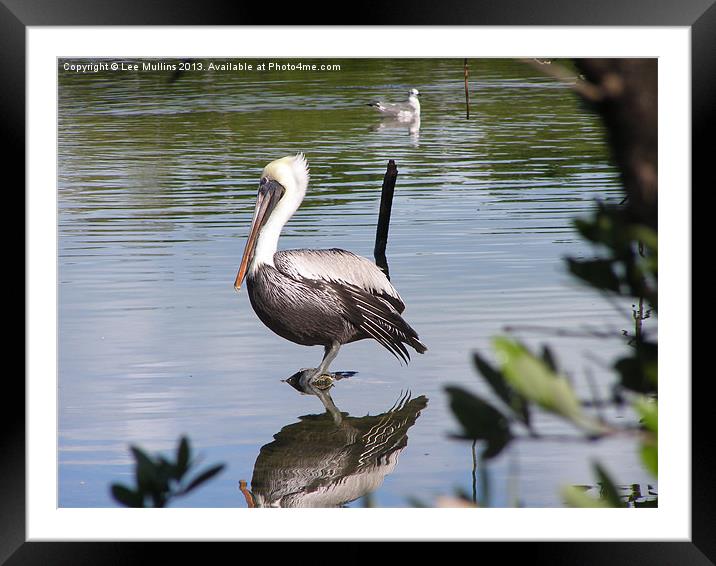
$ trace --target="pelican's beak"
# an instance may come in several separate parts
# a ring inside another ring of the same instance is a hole
[[[284,187],[276,181],[263,178],[261,181],[258,192],[252,223],[249,235],[238,272],[235,280],[234,287],[238,292],[246,275],[249,263],[253,257],[258,236],[262,228],[270,216],[273,210],[285,191]]]

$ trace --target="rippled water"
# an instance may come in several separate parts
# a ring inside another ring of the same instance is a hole
[[[153,452],[173,450],[180,434],[188,434],[205,463],[226,462],[226,471],[177,505],[208,507],[246,507],[238,481],[245,480],[258,493],[273,481],[286,488],[281,473],[295,477],[346,473],[344,494],[336,486],[307,489],[320,503],[371,489],[370,503],[379,506],[409,506],[413,497],[428,503],[459,490],[469,493],[484,470],[474,470],[472,444],[449,437],[459,429],[448,408],[444,386],[456,383],[489,397],[489,391],[472,366],[470,353],[476,349],[490,357],[490,338],[512,325],[531,346],[548,342],[581,393],[590,393],[583,376],[590,372],[605,398],[613,378],[608,365],[624,351],[622,341],[558,336],[533,326],[556,330],[592,328],[616,333],[631,327],[629,304],[618,307],[579,285],[565,273],[563,257],[591,254],[572,228],[572,217],[588,213],[596,199],[621,200],[617,172],[609,162],[599,121],[577,103],[569,89],[516,62],[500,60],[470,61],[471,116],[465,120],[462,60],[340,60],[340,72],[189,72],[175,78],[171,72],[59,73],[59,506],[72,507],[112,506],[109,483],[133,481],[129,443]],[[392,281],[408,304],[405,316],[430,349],[405,368],[373,341],[344,346],[331,369],[359,372],[337,383],[329,393],[350,428],[343,447],[369,442],[374,418],[394,419],[390,410],[420,398],[419,406],[400,431],[392,450],[360,463],[334,442],[335,423],[316,396],[302,395],[282,381],[301,368],[318,365],[323,349],[302,347],[273,335],[254,315],[244,289],[238,296],[232,286],[249,226],[260,171],[270,160],[303,150],[311,165],[311,187],[302,206],[284,230],[280,248],[341,247],[372,258],[381,185],[388,158],[399,167],[387,253]],[[651,482],[639,463],[633,442],[616,439],[588,445],[580,442],[519,442],[489,466],[492,505],[560,506],[559,486],[594,483],[589,459],[598,457],[621,484]],[[423,110],[419,128],[384,121],[365,103],[377,98],[403,100],[412,86],[420,89]],[[293,472],[266,468],[266,462],[293,462],[291,442],[315,446]],[[561,422],[543,416],[537,423],[544,432],[572,433]],[[364,496],[348,505],[364,505]]]

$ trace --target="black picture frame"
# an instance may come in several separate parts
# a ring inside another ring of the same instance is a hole
[[[25,134],[25,35],[27,26],[114,25],[203,25],[318,24],[315,14],[322,14],[327,25],[453,25],[690,26],[692,37],[692,183],[706,182],[707,147],[716,93],[716,5],[713,0],[554,0],[548,3],[531,0],[503,0],[499,2],[415,1],[355,7],[355,15],[332,6],[297,6],[295,10],[279,11],[267,18],[266,5],[179,0],[104,2],[88,0],[0,0],[0,99],[1,125],[6,143],[4,176],[17,172],[17,181],[4,187],[19,196],[18,186],[24,186]],[[205,563],[226,559],[224,552],[240,550],[237,546],[126,542],[25,542],[25,381],[8,371],[3,382],[4,397],[0,450],[0,562],[9,566],[43,564],[137,564],[158,560],[165,564],[178,558]],[[692,542],[569,542],[491,543],[502,561],[519,558],[524,552],[532,562],[555,564],[653,564],[707,565],[716,562],[716,499],[712,481],[715,455],[709,438],[707,374],[692,382]],[[341,543],[321,543],[322,550],[311,557],[312,564],[331,561],[372,561],[369,543],[349,542]],[[411,553],[425,553],[419,543],[388,550],[381,544],[380,562],[390,561],[392,554],[411,561]],[[252,550],[241,549],[236,558],[249,557]],[[291,549],[293,564],[303,557]],[[691,379],[691,367],[680,378]]]

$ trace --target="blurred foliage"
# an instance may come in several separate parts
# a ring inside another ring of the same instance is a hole
[[[658,307],[658,243],[656,231],[636,221],[627,208],[599,203],[594,216],[587,220],[580,219],[575,222],[579,234],[606,252],[599,257],[591,259],[568,258],[567,263],[571,273],[598,291],[621,297],[628,297],[642,302],[646,301],[656,314]],[[658,382],[657,371],[658,346],[656,342],[643,334],[640,327],[645,314],[635,311],[636,328],[634,337],[630,342],[632,349],[629,354],[617,361],[614,367],[620,378],[620,385],[625,389],[640,393],[656,395]]]
[[[544,66],[546,74],[567,83],[592,110],[599,114],[605,124],[612,157],[619,167],[625,192],[625,199],[619,204],[598,203],[592,217],[574,220],[577,231],[599,251],[593,258],[566,258],[567,268],[571,274],[598,292],[612,297],[633,299],[634,334],[626,340],[627,353],[613,364],[615,380],[611,402],[620,406],[627,398],[639,417],[639,452],[645,468],[656,477],[658,470],[658,391],[658,343],[642,328],[642,322],[658,310],[657,166],[657,98],[656,61],[651,59],[578,59],[572,64],[553,65],[553,60],[527,61],[534,67]],[[487,442],[480,459],[487,460],[499,454],[510,442],[519,437],[513,429],[516,422],[525,426],[531,439],[540,436],[530,420],[531,404],[570,423],[592,440],[628,431],[631,427],[587,415],[583,409],[589,402],[579,400],[571,384],[558,370],[556,360],[546,345],[540,357],[512,338],[498,337],[492,343],[500,367],[492,367],[481,354],[475,354],[474,359],[479,372],[504,405],[504,413],[485,401],[457,387],[446,387],[452,407],[465,438]],[[600,487],[600,496],[597,500],[586,493],[588,487],[570,486],[563,490],[564,501],[572,507],[620,507],[626,505],[613,481],[599,464],[594,463],[594,473]],[[654,506],[655,500],[641,501],[632,496],[634,506]],[[575,79],[574,68],[580,71]]]
[[[623,296],[643,298],[657,308],[657,280],[658,272],[657,235],[654,230],[642,224],[634,223],[629,211],[624,207],[599,203],[593,218],[576,220],[575,224],[578,231],[585,239],[607,251],[605,256],[589,260],[567,259],[568,267],[573,274],[594,288]]]
[[[596,486],[565,486],[562,491],[562,496],[565,504],[571,507],[586,508],[603,508],[618,507],[649,508],[658,507],[658,497],[650,484],[647,488],[647,492],[643,493],[640,484],[633,484],[625,486],[618,486],[598,463],[593,463],[593,471],[598,482]],[[597,491],[596,498],[589,493],[595,490]]]
[[[635,409],[640,416],[643,427],[642,436],[640,446],[640,453],[642,461],[649,472],[656,477],[658,476],[658,404],[654,398],[641,397],[635,403]]]
[[[657,392],[658,388],[657,343],[642,327],[642,321],[657,310],[658,266],[657,232],[635,220],[625,207],[598,203],[594,215],[588,219],[577,219],[575,225],[580,234],[600,249],[600,255],[593,258],[566,258],[568,269],[576,277],[600,293],[633,299],[640,306],[634,311],[635,329],[625,342],[628,352],[613,364],[616,381],[612,403],[621,404],[626,396],[639,417],[639,452],[645,468],[656,477],[658,468]],[[515,339],[502,336],[493,339],[493,349],[498,363],[495,367],[480,353],[474,353],[475,367],[503,405],[501,409],[460,387],[446,387],[452,410],[462,429],[461,438],[481,441],[485,446],[479,458],[484,462],[498,455],[515,439],[520,437],[514,427],[522,425],[532,439],[541,436],[532,423],[531,412],[537,407],[566,421],[584,434],[585,439],[592,440],[631,430],[628,425],[607,422],[586,413],[584,409],[590,402],[579,399],[570,381],[559,372],[556,359],[547,345],[543,346],[541,355],[535,354]],[[602,494],[597,500],[588,494],[583,487],[571,486],[565,488],[562,494],[567,505],[583,507],[603,507],[626,506],[612,480],[599,464],[594,464],[594,472]],[[633,506],[656,505],[654,499]],[[645,316],[643,308],[645,301],[650,307]]]
[[[522,398],[535,403],[544,409],[563,417],[590,434],[600,434],[605,431],[604,427],[598,422],[585,414],[578,398],[567,379],[553,370],[550,364],[532,353],[523,345],[515,341],[502,337],[494,339],[494,349],[501,364],[501,375],[518,393]]]
[[[482,453],[483,459],[489,459],[499,454],[512,439],[509,422],[506,416],[487,402],[476,396],[460,388],[447,386],[446,390],[449,396],[451,409],[462,426],[464,438],[485,441],[486,448]]]
[[[148,507],[166,507],[173,498],[185,495],[215,476],[223,470],[224,464],[215,465],[195,475],[192,479],[188,477],[197,463],[193,460],[189,441],[187,437],[181,437],[177,448],[175,461],[171,461],[162,456],[151,457],[138,447],[132,445],[130,449],[135,460],[135,478],[136,484],[134,488],[115,483],[111,487],[111,494],[117,502],[124,506],[137,508]]]
[[[587,486],[566,486],[562,491],[562,495],[567,505],[571,507],[577,507],[581,508],[590,507],[626,507],[626,503],[622,499],[619,493],[619,490],[611,478],[599,464],[595,462],[593,469],[599,483],[599,498],[594,498],[586,493]]]

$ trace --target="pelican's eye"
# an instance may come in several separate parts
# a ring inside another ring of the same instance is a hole
[[[260,178],[259,193],[264,194],[269,194],[273,195],[276,201],[280,199],[283,195],[286,189],[278,181],[265,177]]]

